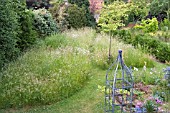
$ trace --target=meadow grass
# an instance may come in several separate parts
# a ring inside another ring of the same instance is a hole
[[[30,50],[14,62],[10,63],[6,70],[0,72],[0,108],[4,108],[30,106],[34,106],[47,104],[51,104],[60,101],[62,101],[52,106],[52,112],[56,110],[61,108],[58,112],[63,112],[67,113],[75,111],[80,112],[86,112],[86,110],[82,111],[84,106],[86,105],[85,109],[89,109],[89,113],[98,112],[98,110],[102,112],[103,108],[97,108],[98,106],[102,107],[102,104],[97,103],[102,101],[103,94],[96,92],[98,82],[97,78],[101,79],[102,83],[105,80],[103,76],[105,76],[103,72],[106,71],[110,64],[108,64],[109,37],[104,34],[97,34],[93,29],[89,28],[85,28],[77,30],[70,30],[62,34],[58,34],[48,37],[44,41],[39,41],[35,47]],[[118,41],[113,37],[112,41],[112,45],[111,52],[114,60],[118,54],[118,49],[123,49],[123,57],[127,66],[130,66],[138,68],[143,68],[146,62],[148,68],[153,67],[156,65],[152,57],[143,53],[129,45],[124,44]],[[87,85],[89,78],[90,79],[96,79],[89,82],[92,85]],[[75,97],[81,95],[80,100]],[[69,104],[75,104],[75,109],[71,110],[74,105]],[[67,110],[65,106],[70,106]],[[86,93],[89,97],[85,98]],[[87,103],[93,104],[88,106]],[[92,87],[89,91],[88,87]],[[95,100],[99,97],[99,101]],[[40,111],[44,108],[40,107]],[[95,92],[98,95],[95,97]],[[73,95],[73,98],[68,98]],[[84,92],[84,85],[86,90]],[[83,99],[85,99],[83,104]],[[63,101],[65,103],[62,105]],[[90,100],[91,98],[95,99]],[[94,70],[98,69],[98,71]]]

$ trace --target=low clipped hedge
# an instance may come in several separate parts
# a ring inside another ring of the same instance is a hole
[[[118,35],[119,37],[119,39],[123,40],[125,43],[132,44],[134,47],[139,48],[139,47],[143,49],[142,50],[146,51],[155,56],[156,58],[157,59],[162,62],[170,62],[170,44],[161,41],[148,34],[137,34],[130,32],[132,31],[126,30],[120,30],[115,32],[114,31],[114,35]]]

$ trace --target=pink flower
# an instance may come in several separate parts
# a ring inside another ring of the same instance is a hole
[[[140,107],[140,109],[143,105],[143,103],[139,101],[138,103],[137,101],[136,107]]]

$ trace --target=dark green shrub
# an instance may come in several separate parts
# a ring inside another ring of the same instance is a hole
[[[69,27],[76,28],[76,29],[79,28],[86,26],[86,22],[87,20],[85,14],[86,16],[86,12],[84,8],[80,8],[76,5],[72,5],[68,7],[66,11],[66,12],[68,15],[66,18],[66,19],[69,23]]]
[[[19,36],[19,40],[17,41],[18,47],[19,49],[20,47],[21,51],[25,50],[26,49],[32,45],[33,45],[36,40],[36,39],[38,36],[37,37],[37,33],[34,29],[33,22],[33,15],[32,11],[26,10],[28,9],[23,9],[20,14],[19,23],[20,23],[20,27],[21,33],[20,31],[18,38]]]
[[[79,7],[83,7],[81,6],[88,7],[89,7],[89,1],[87,0],[68,0],[68,2],[72,4],[75,4]]]
[[[13,6],[18,16],[17,18],[19,25],[19,27],[17,31],[18,33],[17,38],[18,36],[17,47],[22,51],[23,51],[29,47],[35,42],[37,35],[36,36],[36,31],[34,30],[33,21],[33,13],[27,9],[26,8],[26,2],[25,0],[19,1],[21,0],[13,0],[13,4],[14,2]]]
[[[169,0],[152,0],[152,1],[149,7],[150,9],[151,14],[156,16],[157,15],[161,13],[166,13],[167,10],[168,12],[168,4]]]
[[[43,37],[48,36],[52,34],[54,34],[58,31],[57,29],[57,25],[55,21],[53,19],[51,14],[45,9],[38,9],[40,10],[35,10],[33,11],[34,15],[34,26],[37,31],[38,31],[39,37]]]
[[[125,43],[132,44],[135,48],[139,48],[146,52],[150,53],[151,54],[157,58],[155,59],[157,59],[162,62],[169,62],[170,60],[170,45],[168,43],[164,42],[162,42],[158,39],[148,34],[139,34],[135,35],[135,33],[131,31],[127,30],[121,30],[114,32],[114,35],[118,35],[119,39],[124,41]]]
[[[86,26],[93,27],[97,26],[96,25],[96,23],[92,13],[90,13],[89,6],[90,6],[89,1],[90,0],[67,0],[70,2],[68,3],[75,4],[79,7],[81,8],[84,7],[85,9],[85,15],[87,20],[86,21]]]
[[[49,2],[49,0],[26,0],[27,7],[30,8],[38,9],[39,8],[44,8],[48,9],[50,5]]]
[[[128,30],[117,30],[117,33],[116,34],[120,36],[118,37],[126,43],[131,44],[133,40],[132,39],[132,35],[130,31]]]
[[[165,61],[169,62],[170,60],[170,45],[164,42],[159,41],[159,40],[154,38],[149,35],[145,34],[147,35],[142,35],[138,34],[140,35],[136,35],[134,41],[133,40],[133,45],[137,47],[139,44],[140,46],[143,50],[147,51],[153,55],[162,62],[167,62]]]
[[[14,10],[13,4],[12,1],[8,0],[0,0],[0,27],[1,25],[0,30],[0,68],[2,68],[4,64],[14,59],[17,54],[19,53],[19,49],[17,48],[16,47],[17,43],[15,42],[17,42],[18,28],[17,15],[15,11]]]

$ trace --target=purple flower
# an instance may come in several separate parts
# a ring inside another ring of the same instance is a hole
[[[158,99],[156,99],[156,101],[158,104],[162,104],[162,101]]]

